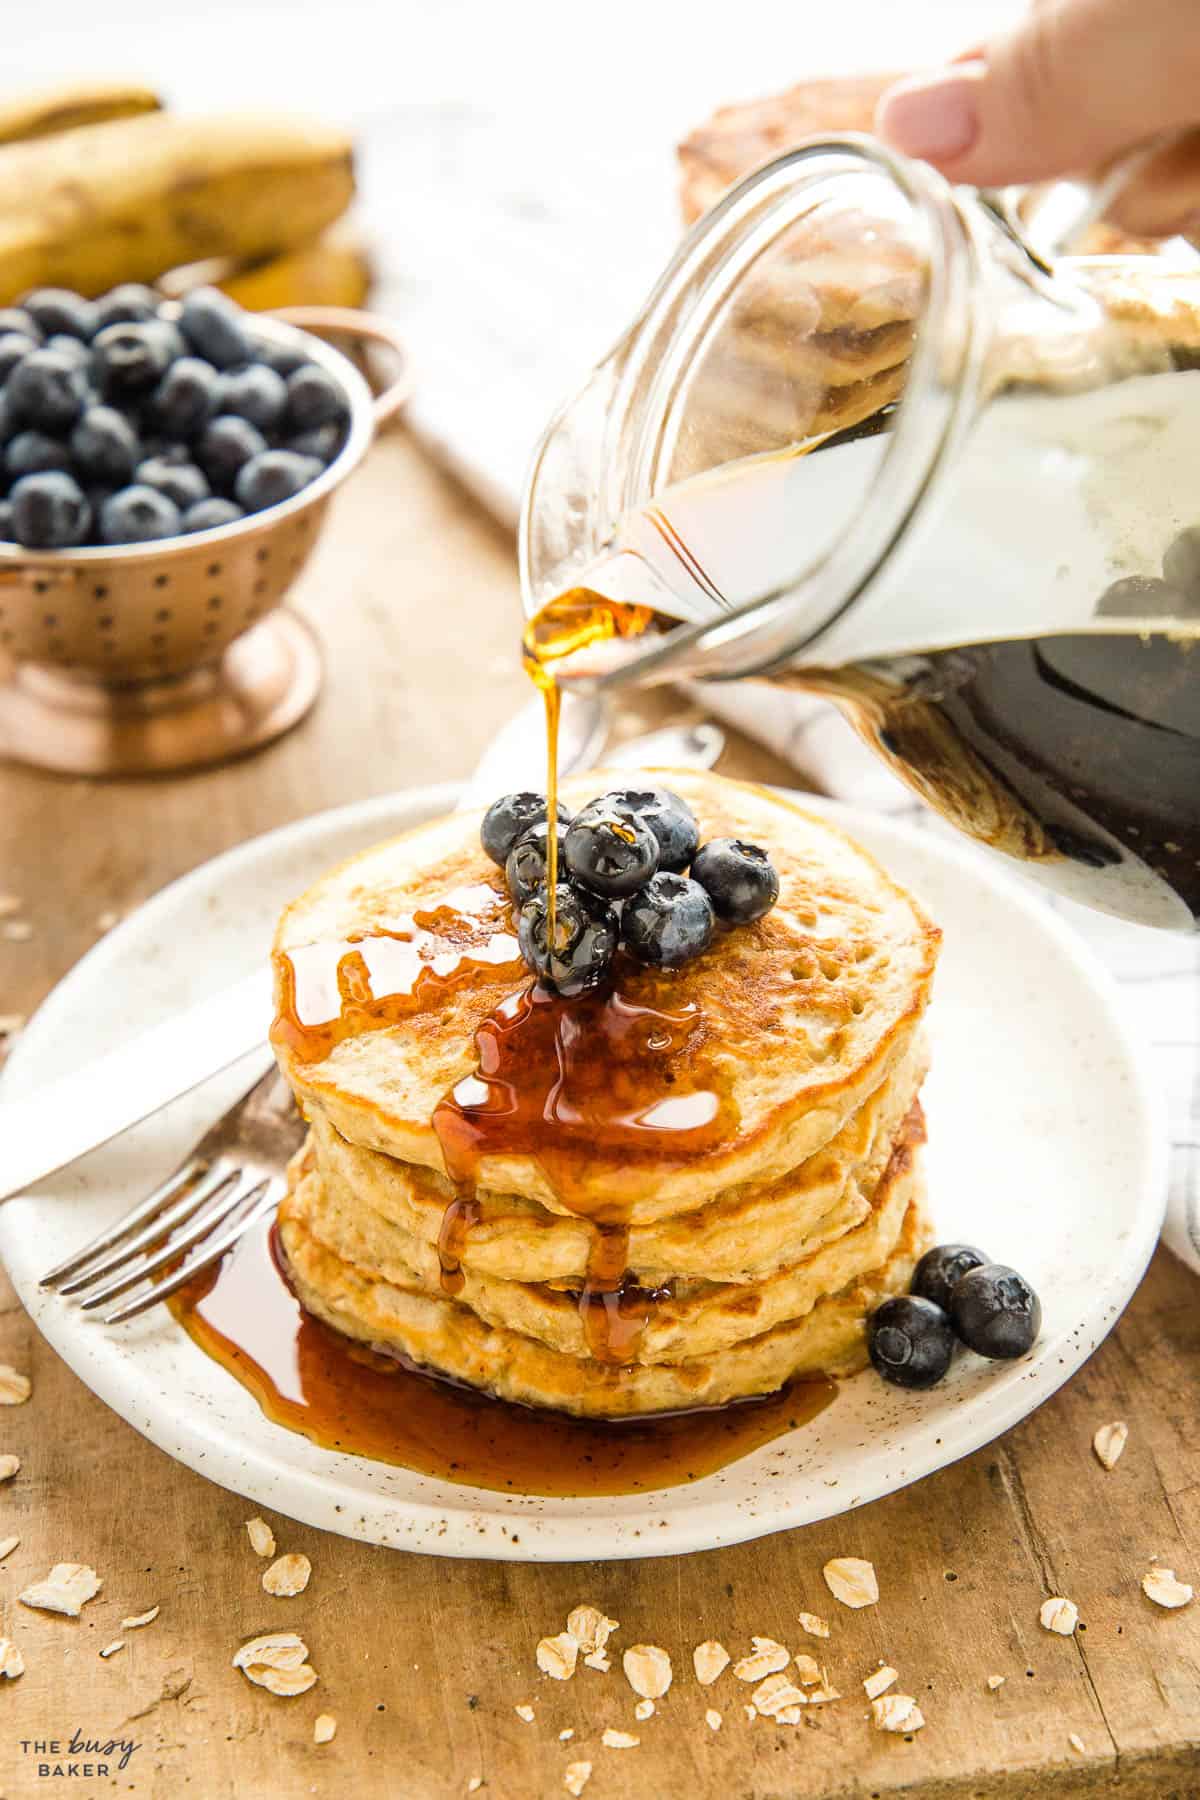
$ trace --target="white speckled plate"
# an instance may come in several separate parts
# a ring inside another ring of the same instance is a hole
[[[817,1420],[692,1486],[632,1497],[556,1500],[471,1490],[323,1449],[265,1419],[249,1393],[202,1353],[161,1308],[128,1326],[106,1330],[60,1298],[39,1294],[36,1277],[157,1181],[248,1079],[236,1070],[0,1211],[0,1251],[26,1306],[46,1337],[95,1393],[168,1454],[252,1500],[315,1525],[387,1545],[450,1555],[535,1560],[618,1558],[706,1549],[840,1513],[930,1473],[1002,1433],[1057,1389],[1103,1339],[1138,1283],[1157,1236],[1164,1202],[1164,1129],[1109,980],[1068,930],[1002,871],[920,832],[832,805],[827,809],[919,894],[946,933],[932,1020],[934,1066],[926,1090],[931,1205],[940,1238],[973,1241],[1021,1267],[1043,1296],[1045,1328],[1032,1356],[1014,1365],[990,1365],[964,1355],[939,1390],[912,1396],[885,1387],[870,1372],[848,1383]],[[265,952],[276,910],[330,862],[449,807],[454,792],[436,787],[321,814],[253,841],[181,878],[101,941],[60,984],[21,1038],[5,1076],[6,1091],[26,1091],[246,972]]]

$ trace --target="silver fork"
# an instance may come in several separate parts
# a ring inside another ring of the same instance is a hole
[[[286,1164],[303,1139],[305,1128],[286,1083],[274,1065],[195,1144],[174,1173],[112,1226],[41,1278],[40,1286],[79,1298],[84,1311],[96,1311],[135,1286],[142,1291],[101,1315],[106,1325],[132,1318],[167,1297],[224,1254],[251,1225],[274,1210],[284,1194]],[[172,1267],[185,1252],[191,1252],[180,1266]]]

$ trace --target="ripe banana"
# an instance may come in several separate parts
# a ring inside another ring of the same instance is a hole
[[[219,260],[189,265],[161,277],[158,287],[172,299],[198,286],[218,286],[248,310],[263,311],[294,305],[362,306],[367,298],[373,273],[365,247],[347,227],[340,223],[317,238],[273,257],[246,264]]]
[[[0,145],[37,139],[81,127],[134,117],[161,110],[162,102],[159,96],[145,87],[129,84],[78,83],[0,101]]]

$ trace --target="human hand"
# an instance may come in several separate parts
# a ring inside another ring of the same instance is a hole
[[[1159,236],[1200,229],[1200,7],[1192,0],[1035,0],[1033,12],[1014,30],[939,71],[905,78],[882,96],[876,119],[877,133],[893,147],[933,163],[952,181],[996,187],[1096,171],[1167,133],[1172,140],[1153,152],[1108,209],[1115,223],[1134,235]]]

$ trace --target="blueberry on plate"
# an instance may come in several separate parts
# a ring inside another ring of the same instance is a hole
[[[481,821],[480,836],[482,848],[492,861],[503,868],[516,841],[532,826],[546,820],[546,797],[542,794],[530,791],[519,791],[500,797],[488,808]],[[566,821],[570,817],[561,803],[558,808],[559,819]]]
[[[91,525],[91,509],[81,489],[71,476],[59,470],[26,475],[16,482],[11,493],[13,538],[25,548],[53,550],[73,548],[84,542]]]
[[[521,908],[546,884],[549,828],[544,818],[528,829],[514,844],[505,862],[506,882],[514,903]],[[557,826],[558,869],[561,876],[565,871],[564,841],[568,827],[567,823],[560,821]]]
[[[985,1263],[965,1273],[954,1286],[951,1296],[950,1315],[957,1334],[970,1349],[985,1357],[1006,1360],[1021,1357],[1031,1349],[1041,1330],[1042,1311],[1039,1299],[1027,1281],[1015,1269],[996,1263]]]
[[[145,393],[159,383],[173,360],[171,348],[156,320],[144,322],[122,322],[103,327],[93,341],[93,361],[98,383],[106,397],[123,399]]]
[[[988,1262],[986,1254],[969,1245],[952,1243],[936,1246],[925,1253],[918,1262],[910,1286],[910,1292],[931,1301],[944,1309],[949,1310],[951,1292],[958,1280],[967,1272]]]
[[[624,903],[621,925],[623,943],[638,960],[653,967],[674,968],[701,954],[710,945],[715,927],[714,912],[707,893],[696,881],[674,872],[661,871]]]
[[[717,916],[729,924],[744,924],[760,918],[776,904],[780,889],[779,877],[767,853],[758,846],[735,839],[714,839],[704,845],[692,860],[691,875],[707,890]]]
[[[345,427],[336,423],[327,423],[289,438],[286,447],[296,453],[312,457],[326,465],[332,462],[339,453],[345,441]]]
[[[911,1389],[928,1389],[941,1380],[949,1368],[955,1345],[955,1339],[950,1320],[943,1308],[920,1296],[895,1295],[883,1301],[871,1315],[868,1327],[868,1346],[871,1363],[883,1379],[895,1385]]]
[[[41,431],[31,429],[18,432],[8,443],[4,452],[4,466],[10,477],[15,479],[32,473],[56,470],[67,471],[71,460],[69,447],[64,441]]]
[[[24,356],[9,375],[5,391],[14,416],[50,433],[73,425],[82,412],[89,397],[89,386],[84,373],[70,357],[46,348],[38,348]]]
[[[244,418],[264,432],[276,426],[283,416],[289,398],[283,377],[262,363],[253,363],[241,368],[230,370],[220,376],[219,412]]]
[[[198,357],[185,355],[172,362],[154,390],[150,402],[152,413],[164,428],[180,438],[190,438],[198,434],[219,411],[221,377],[209,363]]]
[[[109,544],[138,543],[166,538],[179,534],[183,526],[179,509],[167,496],[147,485],[133,484],[119,490],[103,503],[100,513],[100,534],[103,542]]]
[[[606,899],[625,897],[643,887],[657,871],[659,859],[658,841],[648,826],[630,814],[590,807],[572,823],[564,843],[565,862],[568,873],[584,887]]]
[[[197,459],[215,489],[222,490],[231,489],[242,467],[268,451],[267,441],[259,431],[247,421],[233,416],[218,416],[209,423],[201,435],[197,449]]]
[[[89,478],[126,482],[142,454],[142,447],[134,427],[120,411],[105,404],[87,408],[71,433],[70,450],[76,465]]]
[[[44,287],[27,294],[20,304],[21,308],[34,322],[44,337],[62,334],[81,340],[90,340],[97,327],[95,307],[92,302],[69,290]]]
[[[312,429],[327,423],[344,421],[348,413],[348,404],[342,388],[322,367],[310,362],[302,365],[287,378],[287,417],[289,425],[295,432]]]
[[[236,522],[245,517],[243,509],[230,500],[218,497],[212,497],[200,501],[188,507],[183,516],[182,528],[185,533],[190,533],[213,529]]]
[[[191,292],[183,302],[179,323],[182,334],[194,351],[220,369],[229,369],[251,361],[254,355],[254,345],[244,314],[229,298],[216,289],[202,288]]]
[[[322,465],[313,458],[304,457],[287,450],[269,450],[246,463],[239,471],[234,483],[235,499],[248,511],[257,512],[279,504],[291,498],[313,482],[323,472]]]
[[[35,339],[23,333],[7,329],[0,336],[0,381],[6,381],[11,373],[23,359],[39,346]]]
[[[143,460],[137,467],[134,474],[135,482],[157,490],[173,502],[182,511],[210,497],[210,487],[205,475],[193,462],[175,460],[161,455]]]
[[[653,833],[659,844],[659,870],[679,872],[686,870],[699,846],[699,829],[695,817],[685,801],[669,789],[658,787],[645,787],[611,791],[590,804],[584,811],[613,810],[638,818]]]
[[[157,317],[159,298],[153,289],[137,283],[125,283],[115,287],[92,304],[96,331],[112,324],[131,322],[147,322]]]
[[[518,938],[522,956],[534,973],[564,996],[573,996],[599,984],[607,974],[618,942],[618,923],[615,911],[567,882],[557,885],[554,943],[550,944],[548,896],[545,889],[532,897],[521,911]]]

